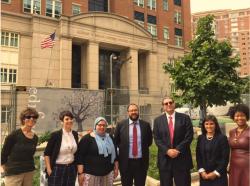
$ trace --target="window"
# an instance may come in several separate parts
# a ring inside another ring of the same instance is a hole
[[[77,15],[81,13],[81,9],[80,5],[78,5],[72,4],[72,13],[73,15]]]
[[[60,1],[56,0],[47,0],[46,3],[46,16],[58,18],[60,17],[62,9],[62,3]]]
[[[182,47],[183,43],[182,42],[182,29],[176,28],[175,29],[175,45],[179,47]]]
[[[147,5],[151,10],[154,9],[155,11],[156,7],[156,0],[148,0],[148,5]]]
[[[10,114],[10,107],[8,106],[1,106],[1,123],[8,123],[8,121]]]
[[[5,68],[1,68],[1,83],[8,83],[15,84],[16,82],[17,73],[17,69],[11,69]]]
[[[180,6],[181,6],[181,0],[174,0],[174,4]]]
[[[174,22],[177,24],[181,24],[181,12],[176,11],[174,17]]]
[[[2,3],[11,3],[11,0],[1,0]]]
[[[164,39],[169,39],[169,31],[168,27],[164,27],[163,29],[163,33]]]
[[[166,11],[168,10],[168,0],[163,0],[163,10]]]
[[[157,36],[157,32],[156,25],[148,23],[148,30],[153,36]]]
[[[36,14],[40,14],[41,12],[41,4],[40,0],[23,0],[23,11],[29,13],[34,14],[32,13]]]
[[[1,32],[1,44],[2,46],[13,47],[18,47],[18,45],[19,35],[17,33],[7,32]]]
[[[134,13],[134,17],[135,21],[143,27],[144,27],[144,13],[135,11]]]
[[[90,11],[97,11],[108,12],[108,0],[89,0],[88,4],[89,10]]]
[[[134,0],[134,4],[136,4],[138,6],[144,7],[144,0]]]
[[[1,68],[1,82],[7,82],[7,69],[5,68]]]
[[[156,16],[149,15],[147,16],[148,24],[148,30],[153,36],[157,36],[157,30],[156,25],[157,23]]]

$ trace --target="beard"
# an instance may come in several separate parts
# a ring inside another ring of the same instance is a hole
[[[133,114],[128,117],[133,121],[137,121],[139,117],[139,114]]]

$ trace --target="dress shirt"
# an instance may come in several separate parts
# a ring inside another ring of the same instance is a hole
[[[170,116],[166,111],[166,115],[168,122],[169,125],[169,117],[171,116],[172,117],[173,127],[174,130],[175,126],[175,112],[171,115]]]
[[[133,141],[133,133],[134,121],[133,121],[129,119],[129,158],[135,159],[136,158],[142,158],[142,154],[141,141],[141,131],[139,123],[139,120],[135,121],[136,122],[137,134],[137,141],[138,153],[137,157],[134,157],[132,153]]]
[[[57,164],[68,164],[73,162],[74,160],[74,153],[75,153],[77,149],[77,145],[74,137],[72,131],[68,132],[63,129],[62,128],[63,133],[62,136],[62,140],[60,150],[57,158],[56,161]]]

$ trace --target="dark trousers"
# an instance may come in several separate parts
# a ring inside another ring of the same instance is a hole
[[[76,171],[76,166],[75,164],[63,165],[56,164],[53,168],[51,175],[48,178],[48,186],[75,186],[76,176],[77,172]]]
[[[137,186],[145,186],[145,184],[147,172],[148,171],[143,168],[143,163],[142,159],[129,159],[128,164],[128,170],[124,171],[126,170],[121,171],[121,178],[122,186],[132,186],[134,180],[134,185]]]
[[[173,179],[174,181],[176,186],[191,186],[191,177],[190,170],[172,170],[168,171],[164,170],[160,170],[160,186],[173,186]]]

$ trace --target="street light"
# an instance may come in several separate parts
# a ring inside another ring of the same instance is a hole
[[[112,69],[112,65],[113,59],[116,60],[117,58],[117,57],[113,52],[110,56],[110,110],[111,124],[113,128],[113,94],[112,87],[113,89],[112,82],[112,75],[113,77]]]

